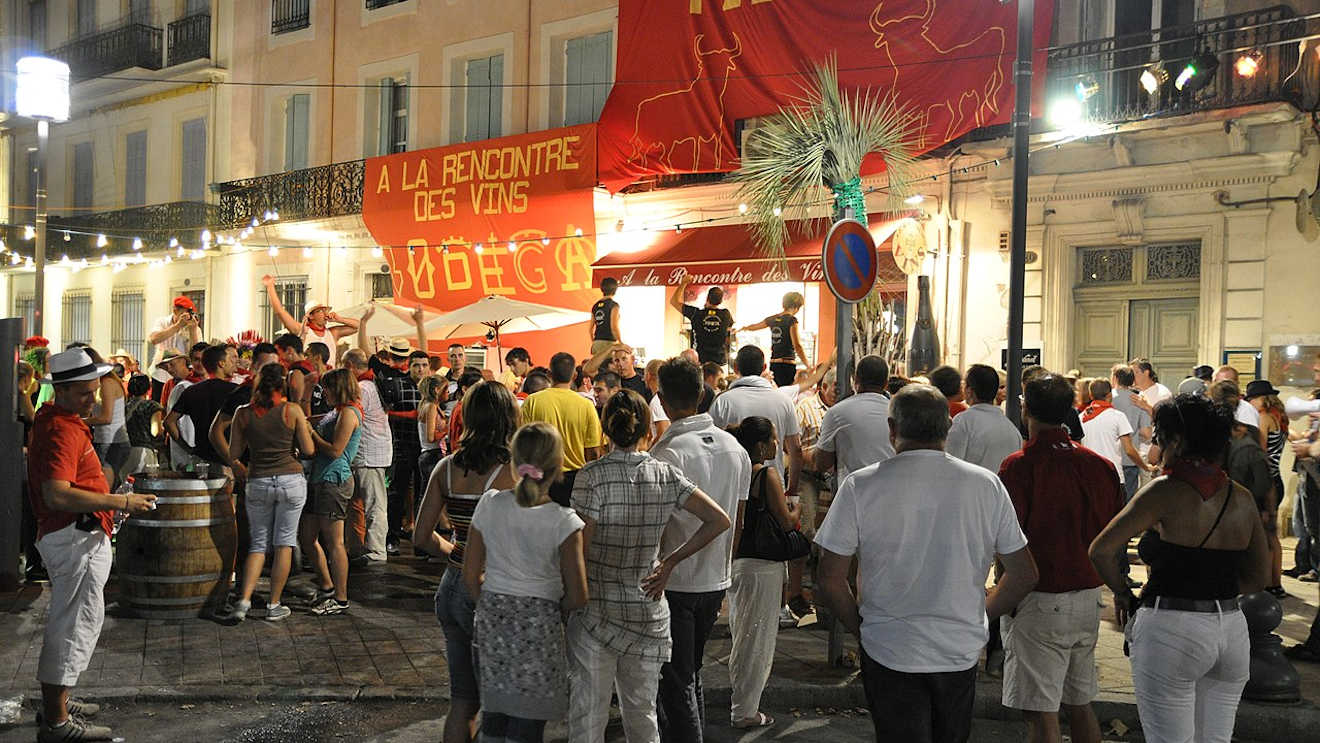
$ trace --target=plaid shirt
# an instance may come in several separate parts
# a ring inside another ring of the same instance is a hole
[[[385,364],[374,356],[369,359],[369,365],[375,376],[382,404],[387,412],[415,412],[420,405],[420,394],[416,384],[406,371],[401,371]],[[415,418],[402,418],[391,416],[389,420],[394,451],[398,453],[419,452],[421,448]]]
[[[572,505],[582,517],[596,524],[586,558],[590,602],[580,615],[583,627],[594,639],[617,654],[669,661],[671,648],[669,612],[667,602],[647,599],[640,584],[656,565],[661,535],[675,510],[681,508],[697,487],[674,466],[660,461],[645,453],[614,450],[600,459],[590,462],[577,474],[572,495]]]
[[[795,413],[799,422],[801,446],[804,450],[815,445],[826,410],[825,406],[816,392],[798,399],[795,405]]]

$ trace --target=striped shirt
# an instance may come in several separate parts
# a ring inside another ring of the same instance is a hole
[[[571,503],[583,518],[596,524],[586,556],[589,603],[580,615],[583,627],[595,640],[617,654],[663,661],[669,660],[671,648],[669,612],[667,602],[647,599],[640,584],[656,565],[661,536],[674,511],[681,508],[697,487],[674,466],[656,459],[647,453],[615,450],[585,466],[576,476]]]
[[[452,531],[452,540],[454,547],[448,557],[448,564],[457,568],[462,568],[465,549],[473,516],[479,502],[484,495],[491,490],[491,486],[501,470],[507,464],[498,464],[492,468],[481,491],[476,493],[458,493],[453,490],[452,477],[455,466],[452,455],[439,462],[438,467],[444,467],[446,474],[446,496],[444,500],[444,506]]]
[[[814,446],[818,438],[821,425],[827,408],[820,399],[818,394],[813,393],[803,397],[796,401],[794,406],[800,429],[800,442],[803,449]]]

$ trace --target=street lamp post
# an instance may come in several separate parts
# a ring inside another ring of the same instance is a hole
[[[1013,165],[1009,299],[1007,333],[1007,381],[1006,414],[1015,423],[1021,423],[1020,411],[1026,253],[1026,232],[1029,165],[1028,161],[1034,26],[1034,0],[1018,0],[1017,45],[1015,72],[1015,107],[1012,126],[1014,140]]]
[[[17,65],[16,113],[20,116],[36,119],[38,137],[35,200],[34,299],[33,335],[43,334],[47,224],[47,212],[46,164],[50,122],[66,122],[69,117],[69,86],[70,72],[67,64],[50,58],[30,56],[19,59]]]

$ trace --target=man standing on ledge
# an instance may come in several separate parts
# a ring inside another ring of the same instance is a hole
[[[691,274],[685,274],[671,296],[670,304],[690,321],[692,336],[692,347],[696,349],[701,363],[714,362],[722,367],[728,364],[730,332],[734,324],[732,314],[725,308],[720,307],[724,297],[723,288],[713,286],[708,290],[705,305],[701,308],[683,303],[685,291],[694,282]]]
[[[51,595],[37,677],[42,686],[43,712],[38,734],[39,743],[59,741],[110,740],[111,729],[83,722],[98,712],[99,706],[70,699],[70,690],[87,667],[98,640],[104,618],[104,588],[112,563],[110,542],[115,509],[137,516],[154,508],[155,494],[110,495],[89,429],[82,419],[93,411],[100,378],[111,370],[111,365],[94,364],[86,352],[79,348],[51,356],[49,381],[53,386],[55,398],[36,413],[28,459],[29,495],[38,524],[37,545],[50,576]]]
[[[295,335],[303,341],[304,346],[312,342],[320,342],[326,345],[329,353],[328,366],[336,366],[338,340],[356,333],[360,323],[350,318],[343,318],[334,313],[328,305],[312,302],[307,303],[302,321],[296,321],[284,307],[275,286],[275,279],[268,275],[264,275],[261,280],[266,289],[269,305],[288,333]],[[326,326],[330,322],[339,323],[333,327]]]

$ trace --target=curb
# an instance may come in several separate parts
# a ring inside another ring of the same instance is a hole
[[[383,701],[418,702],[445,702],[449,700],[447,687],[385,686],[340,686],[292,687],[261,685],[198,685],[176,687],[146,686],[105,689],[91,688],[79,693],[79,697],[88,701],[144,704],[159,703],[231,702],[272,703]],[[1305,739],[1320,728],[1320,707],[1307,702],[1291,704],[1268,704],[1241,702],[1233,735],[1254,740]],[[853,709],[866,707],[864,690],[855,675],[842,683],[830,685],[808,684],[782,679],[766,687],[761,698],[769,706],[808,710],[816,708]],[[1141,730],[1134,695],[1103,692],[1092,703],[1101,726],[1117,718],[1133,731]],[[1002,720],[1021,720],[1021,711],[1006,708],[1000,703],[1001,685],[995,681],[978,681],[973,716],[979,719]],[[732,690],[725,685],[703,689],[707,708],[728,707]],[[28,703],[40,703],[40,694],[25,695]]]

